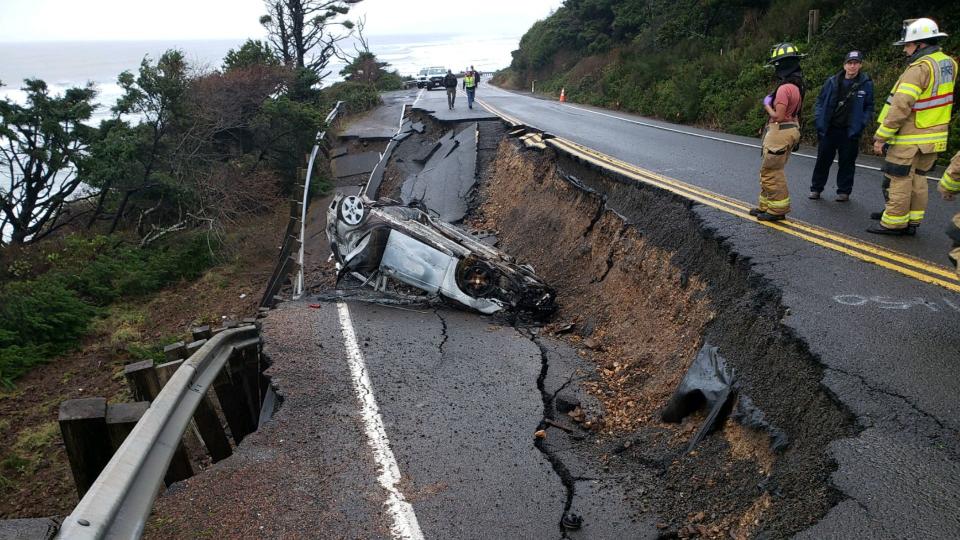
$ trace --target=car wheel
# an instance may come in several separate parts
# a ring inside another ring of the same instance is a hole
[[[366,209],[361,199],[356,196],[348,196],[342,200],[338,210],[338,218],[344,223],[350,226],[355,226],[360,224],[366,215]]]
[[[473,297],[478,298],[485,297],[493,291],[496,279],[494,271],[489,265],[481,261],[475,260],[462,260],[457,275],[458,284],[465,293]]]

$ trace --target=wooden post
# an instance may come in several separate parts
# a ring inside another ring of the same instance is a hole
[[[164,347],[164,354],[167,361],[173,361],[186,358],[185,342],[180,341]]]
[[[240,384],[234,385],[227,373],[227,369],[223,369],[217,376],[214,382],[214,389],[220,403],[232,435],[235,444],[239,445],[244,437],[255,430],[255,426],[251,420],[245,395]]]
[[[123,403],[111,404],[107,406],[106,415],[106,424],[107,430],[113,451],[117,450],[149,407],[149,402],[143,401],[132,403]]]
[[[189,443],[198,445],[202,441],[213,461],[216,462],[232,455],[232,450],[219,417],[216,412],[214,404],[208,392],[199,402],[193,417],[196,433],[200,436],[198,441],[191,429],[185,434]],[[183,364],[183,359],[155,366],[161,386],[165,385],[176,370]],[[194,342],[187,346],[188,352],[191,346],[198,343],[201,347],[205,340]]]
[[[808,46],[812,41],[814,35],[818,32],[819,28],[820,18],[820,14],[819,10],[815,9],[808,12],[808,36],[807,40]]]
[[[153,401],[159,393],[162,386],[160,382],[154,365],[151,359],[131,364],[124,366],[124,374],[127,380],[135,400],[140,401]]]
[[[201,340],[195,341],[187,344],[186,349],[186,357],[188,358],[198,351],[206,342],[206,338]]]
[[[113,453],[106,423],[107,406],[105,398],[85,398],[64,401],[59,408],[59,425],[79,497],[82,498],[111,458]]]
[[[217,462],[232,455],[232,449],[220,419],[216,412],[214,405],[208,393],[199,402],[193,418],[202,439],[213,462]]]
[[[255,346],[234,351],[229,360],[231,378],[238,390],[244,394],[246,403],[248,407],[248,413],[253,425],[258,425],[259,413],[261,403],[258,366],[259,362],[259,347]]]
[[[160,392],[162,387],[155,366],[148,360],[124,366],[124,373],[135,399],[139,401],[153,401]],[[165,477],[166,485],[188,478],[193,475],[193,470],[182,442],[175,451]]]
[[[192,328],[192,336],[195,341],[204,340],[208,339],[212,337],[211,329],[212,328],[208,325]]]

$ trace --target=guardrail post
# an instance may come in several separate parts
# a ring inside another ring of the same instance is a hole
[[[146,360],[124,366],[124,373],[135,399],[142,401],[153,401],[159,393],[162,386],[152,361]],[[191,477],[194,473],[186,451],[181,441],[174,453],[164,479],[166,485]]]
[[[167,361],[173,361],[186,358],[187,356],[184,342],[180,341],[164,347],[164,354]]]
[[[77,490],[81,499],[112,457],[112,450],[106,424],[107,407],[105,398],[96,397],[68,400],[61,403],[58,418],[62,436]]]
[[[254,426],[258,424],[261,401],[259,378],[259,343],[255,346],[235,350],[231,356],[229,362],[231,373],[235,385],[239,385],[244,395],[248,409],[247,413],[252,420]]]
[[[193,419],[197,431],[213,462],[217,462],[232,455],[232,449],[212,399],[209,393],[202,397],[197,406]],[[175,362],[170,362],[156,367],[163,386],[173,373],[184,362],[180,360]],[[191,355],[206,343],[206,339],[187,344],[186,351]]]
[[[255,425],[251,421],[245,396],[241,389],[239,384],[234,385],[226,372],[228,368],[224,368],[217,376],[213,384],[215,392],[219,400],[235,443],[239,445],[244,437],[255,430]]]
[[[192,336],[195,341],[210,339],[212,336],[211,328],[208,324],[203,326],[199,326],[192,329]]]
[[[145,401],[131,403],[120,403],[108,405],[106,411],[106,426],[112,448],[114,452],[117,450],[149,407],[150,403]]]

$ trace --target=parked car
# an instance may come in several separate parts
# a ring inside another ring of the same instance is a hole
[[[437,87],[443,88],[443,79],[447,73],[448,69],[443,67],[431,67],[422,69],[418,77],[418,87],[430,90]]]
[[[456,227],[439,220],[417,205],[405,205],[386,199],[374,201],[365,197],[337,194],[327,211],[326,233],[334,256],[338,264],[338,283],[345,274],[352,275],[366,285],[386,293],[395,281],[419,290],[421,299],[444,298],[487,315],[506,310],[524,312],[538,318],[544,318],[555,311],[556,292],[539,278],[529,265],[518,264],[509,256],[497,249],[476,240]]]

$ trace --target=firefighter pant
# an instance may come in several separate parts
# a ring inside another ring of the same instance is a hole
[[[795,124],[782,128],[779,124],[771,123],[766,128],[762,142],[762,161],[760,171],[760,193],[758,207],[760,211],[775,215],[786,215],[790,210],[790,203],[788,187],[784,170],[793,148],[800,139],[800,133]]]
[[[917,145],[891,145],[888,149],[883,168],[885,176],[883,185],[886,204],[881,219],[882,226],[889,229],[902,229],[910,225],[919,225],[923,219],[928,201],[928,183],[925,175],[933,168],[937,157],[937,153],[922,153]]]

